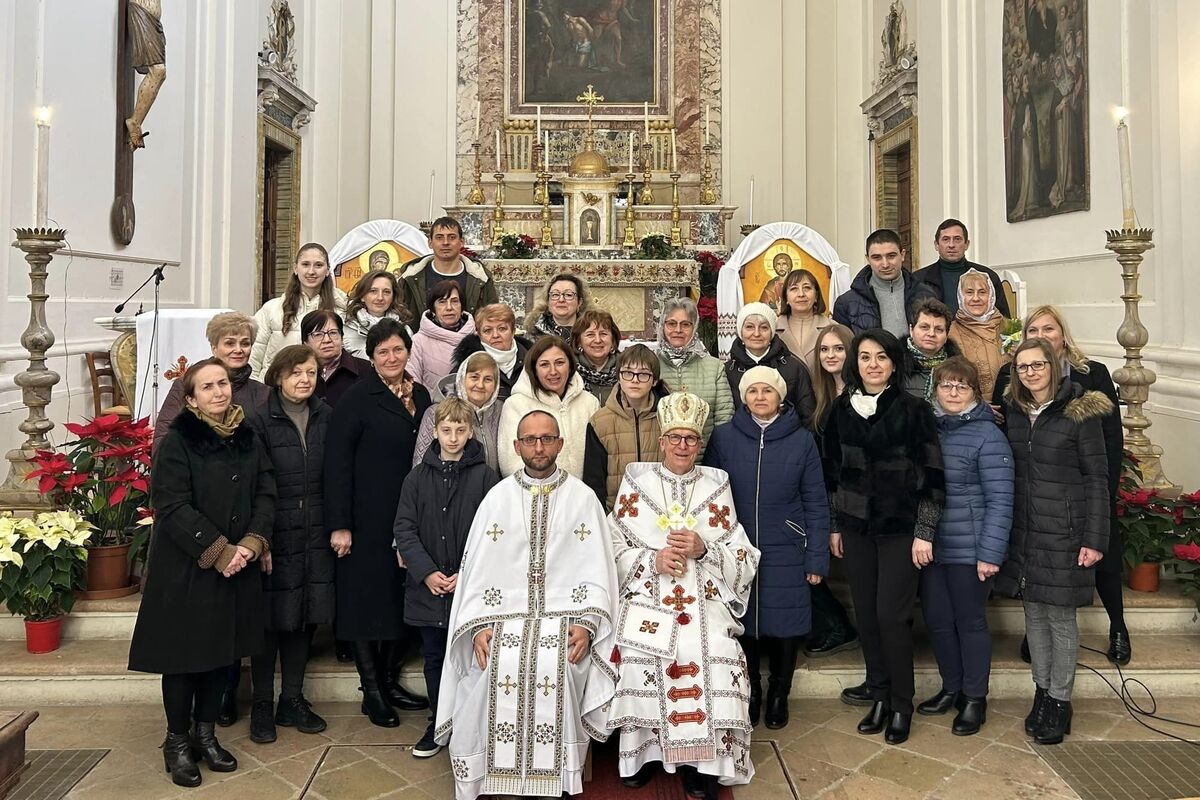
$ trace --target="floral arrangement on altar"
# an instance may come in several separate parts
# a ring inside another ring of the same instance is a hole
[[[695,254],[695,259],[699,264],[699,297],[697,304],[699,319],[698,334],[709,353],[715,356],[717,347],[717,328],[718,316],[716,295],[718,275],[726,260],[711,251],[702,251]]]
[[[667,260],[679,258],[687,258],[688,255],[671,244],[669,239],[666,235],[659,233],[653,233],[645,236],[639,241],[637,249],[641,258],[655,260]]]
[[[114,414],[97,417],[87,424],[67,423],[63,426],[78,439],[62,446],[61,450],[39,450],[31,460],[35,467],[28,477],[37,481],[39,493],[49,497],[57,508],[72,511],[98,533],[88,542],[88,546],[108,546],[125,544],[133,540],[137,526],[150,524],[151,512],[147,509],[153,433],[148,417],[137,421],[125,420]]]
[[[82,588],[87,554],[84,546],[92,532],[92,525],[73,510],[41,512],[34,519],[15,517],[9,511],[0,516],[0,597],[10,613],[31,621],[50,620],[70,611],[74,603],[76,590]]]
[[[1023,336],[1023,324],[1020,319],[1008,318],[1005,322],[1000,331],[1001,345],[1001,353],[1008,354],[1012,352],[1022,340]]]
[[[538,244],[537,240],[526,234],[507,233],[502,236],[497,245],[493,248],[495,257],[502,259],[527,259],[535,257]]]

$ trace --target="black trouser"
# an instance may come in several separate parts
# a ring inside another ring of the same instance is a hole
[[[988,691],[991,657],[991,639],[986,616],[986,602],[992,581],[979,581],[976,564],[935,564],[924,567],[919,574],[923,617],[930,632],[944,691],[961,691],[970,698],[986,698]]]
[[[843,532],[843,544],[851,592],[856,613],[862,650],[866,667],[866,680],[874,699],[889,702],[892,711],[911,714],[913,710],[914,678],[912,630],[914,609],[918,586],[918,571],[912,561],[912,536],[876,536]]]
[[[222,695],[226,686],[229,667],[224,666],[206,672],[169,674],[162,675],[162,695],[169,733],[184,734],[189,732],[193,715],[197,722],[215,723],[220,710]]]
[[[422,653],[424,661],[424,675],[432,720],[436,721],[439,691],[444,659],[447,650],[448,636],[448,629],[437,627],[427,627],[421,626],[419,630],[422,638]]]
[[[744,635],[737,637],[746,658],[749,677],[752,683],[761,683],[761,661],[763,653],[767,654],[771,671],[770,682],[785,695],[789,692],[796,667],[796,657],[803,644],[805,637],[777,637]]]
[[[262,653],[251,658],[253,702],[274,701],[274,683],[275,667],[277,656],[280,665],[281,683],[280,699],[294,699],[302,695],[304,676],[315,626],[307,626],[299,631],[266,631],[264,649]]]
[[[848,632],[853,629],[849,616],[845,608],[833,593],[826,578],[816,585],[810,585],[811,611],[812,622],[809,638],[818,639],[835,632]]]

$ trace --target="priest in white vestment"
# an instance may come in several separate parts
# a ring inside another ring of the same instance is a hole
[[[562,443],[558,421],[546,411],[532,411],[520,420],[514,445],[525,466],[496,485],[480,505],[470,530],[450,617],[448,650],[442,677],[436,729],[437,743],[448,744],[458,800],[471,800],[481,794],[560,797],[563,791],[579,795],[589,740],[606,740],[606,713],[615,689],[613,619],[616,603],[615,568],[603,508],[587,485],[557,467],[556,459]]]
[[[687,793],[715,799],[721,785],[747,784],[752,776],[747,663],[737,638],[760,557],[738,521],[726,471],[696,465],[709,405],[691,393],[675,393],[663,399],[658,407],[664,457],[662,463],[634,463],[627,467],[609,523],[617,565],[620,597],[616,634],[619,656],[619,681],[606,725],[620,732],[620,772],[624,785],[637,788],[652,779],[658,768],[680,773]]]

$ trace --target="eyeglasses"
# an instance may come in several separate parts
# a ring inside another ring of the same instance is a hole
[[[619,377],[624,380],[639,383],[645,383],[651,381],[654,377],[652,373],[648,372],[640,372],[629,370],[620,370]]]
[[[677,320],[667,320],[664,324],[664,328],[673,330],[676,329],[689,329],[694,328],[694,323],[689,320],[685,320],[681,321]]]
[[[542,436],[528,436],[518,437],[517,441],[524,447],[533,448],[539,443],[544,447],[549,447],[562,438],[556,435],[544,435]]]
[[[682,444],[689,448],[694,447],[699,445],[701,441],[701,437],[693,435],[665,434],[665,437],[671,445],[676,446]]]
[[[548,294],[548,298],[552,301],[569,301],[577,298],[577,293],[572,291],[566,291],[564,292],[552,292]]]
[[[1044,360],[1030,362],[1026,364],[1019,364],[1015,365],[1016,371],[1021,374],[1032,373],[1039,373],[1046,369],[1051,362]]]
[[[321,340],[331,340],[340,339],[342,336],[341,332],[334,330],[325,330],[321,331],[315,331],[310,334],[310,338]]]
[[[936,386],[940,390],[949,393],[965,393],[972,390],[972,387],[964,383],[948,382],[941,382]]]

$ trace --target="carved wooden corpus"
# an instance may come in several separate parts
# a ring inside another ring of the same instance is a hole
[[[134,105],[135,83],[131,60],[130,46],[127,33],[128,7],[129,0],[117,0],[117,42],[116,75],[115,156],[114,201],[110,216],[110,226],[113,237],[120,245],[129,245],[134,235],[136,218],[133,200],[133,163],[134,151],[129,147],[126,120],[131,117]]]

